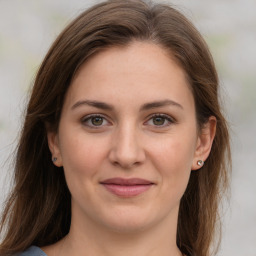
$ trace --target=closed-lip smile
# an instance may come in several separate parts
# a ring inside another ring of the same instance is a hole
[[[114,178],[112,178],[101,181],[100,184],[104,186],[108,191],[120,197],[133,197],[141,194],[145,192],[152,187],[152,186],[156,184],[152,182],[144,179],[138,178],[132,178],[126,179],[118,177]]]

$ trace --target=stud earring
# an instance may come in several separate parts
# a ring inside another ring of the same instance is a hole
[[[198,166],[202,167],[204,165],[204,161],[200,160],[198,160],[197,163]]]
[[[53,163],[57,161],[57,157],[53,157],[52,159]]]

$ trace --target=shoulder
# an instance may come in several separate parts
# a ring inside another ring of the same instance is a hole
[[[20,253],[17,255],[15,256],[47,256],[39,247],[35,246],[32,246],[30,247],[25,251],[21,253]]]

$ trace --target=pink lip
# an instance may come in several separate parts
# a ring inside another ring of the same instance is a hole
[[[101,184],[110,192],[118,196],[123,197],[132,197],[141,194],[151,188],[154,184],[155,183],[150,182],[150,181],[138,178],[125,179],[121,178],[111,178],[113,179],[108,179],[101,182],[99,183]]]

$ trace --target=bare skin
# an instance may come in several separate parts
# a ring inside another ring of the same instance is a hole
[[[57,157],[56,166],[63,166],[67,182],[72,198],[72,216],[70,232],[65,238],[55,244],[42,248],[48,256],[66,255],[115,256],[178,256],[182,255],[176,244],[177,223],[180,199],[184,193],[192,170],[200,169],[197,160],[207,160],[215,133],[216,121],[212,116],[201,132],[197,127],[194,100],[183,70],[175,62],[162,48],[152,43],[134,42],[125,48],[113,47],[96,55],[83,65],[69,88],[63,107],[58,133],[48,132],[48,141],[52,156]],[[104,181],[115,178],[129,179],[133,178],[146,180],[150,183],[144,186],[138,185],[132,192],[124,186],[107,186]]]

